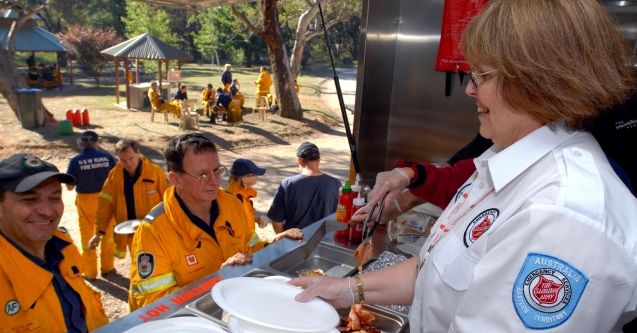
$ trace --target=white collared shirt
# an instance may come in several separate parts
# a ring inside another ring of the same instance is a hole
[[[614,173],[599,145],[589,133],[568,131],[563,125],[543,126],[500,152],[495,146],[475,160],[476,170],[445,210],[432,230],[443,230],[452,225],[428,254],[430,238],[420,252],[421,264],[416,282],[415,295],[409,316],[411,332],[519,332],[530,331],[561,332],[601,332],[620,331],[622,324],[637,316],[637,201]]]

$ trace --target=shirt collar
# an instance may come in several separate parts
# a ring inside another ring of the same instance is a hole
[[[480,171],[480,166],[487,166],[495,191],[498,192],[503,188],[553,149],[573,136],[575,132],[568,130],[563,123],[557,123],[555,124],[542,126],[505,149],[498,148],[494,145],[488,150],[475,160],[476,169]]]

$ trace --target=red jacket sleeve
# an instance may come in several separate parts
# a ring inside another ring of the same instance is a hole
[[[453,166],[438,167],[430,163],[422,163],[416,164],[402,161],[397,164],[402,167],[410,167],[417,173],[409,187],[411,193],[421,199],[431,203],[443,209],[447,206],[460,186],[472,175],[475,170],[475,166],[472,158],[456,162]]]

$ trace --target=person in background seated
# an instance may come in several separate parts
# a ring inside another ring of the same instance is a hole
[[[220,189],[221,178],[227,169],[220,164],[217,148],[211,140],[200,134],[183,134],[172,139],[164,151],[169,178],[172,185],[166,192],[161,203],[154,207],[146,216],[136,231],[133,240],[129,305],[131,311],[146,305],[228,265],[241,265],[252,262],[249,247],[250,234],[247,233],[245,212],[239,200],[231,194]]]
[[[74,176],[59,172],[57,167],[30,154],[20,153],[0,161],[0,303],[4,309],[0,313],[0,332],[49,332],[53,333],[93,331],[109,322],[101,303],[99,294],[86,284],[81,274],[83,269],[82,258],[66,230],[58,227],[64,211],[61,183],[74,184]]]
[[[178,91],[176,91],[173,97],[173,99],[178,101],[181,100],[187,100],[188,98],[187,91],[187,87],[186,85],[182,85]]]
[[[27,58],[26,63],[28,65],[28,69],[30,70],[35,69],[35,63],[36,65],[34,53],[33,51],[32,54]]]
[[[221,77],[221,81],[223,85],[223,91],[226,93],[230,93],[229,88],[233,81],[232,72],[231,73],[232,68],[232,64],[225,64],[224,69],[224,70]]]
[[[261,216],[257,216],[253,203],[253,199],[257,197],[257,192],[253,187],[257,181],[257,177],[265,175],[266,169],[258,167],[254,162],[248,159],[241,158],[234,161],[230,170],[230,175],[226,191],[236,196],[242,202],[246,215],[246,229],[249,234],[256,234],[255,229],[255,223],[263,228],[268,225],[267,217]],[[273,239],[265,241],[260,241],[251,248],[254,250],[259,250],[269,243],[275,242],[284,237],[295,239],[302,239],[303,235],[299,228],[291,228],[275,235]]]
[[[232,101],[232,97],[228,94],[225,93],[222,88],[218,88],[217,91],[216,101],[215,105],[218,106],[222,106],[227,109],[229,109],[229,105]]]
[[[158,87],[158,83],[156,81],[152,81],[151,86],[148,91],[148,96],[152,107],[161,112],[167,112],[173,115],[178,118],[180,117],[180,111],[178,107],[172,104],[166,102],[161,94],[161,92]]]
[[[256,97],[257,99],[262,96],[267,98],[269,107],[271,106],[273,101],[273,97],[270,93],[270,88],[273,82],[268,70],[265,66],[260,66],[260,73],[258,79],[254,82],[257,86],[257,90]]]
[[[207,86],[201,91],[202,104],[204,108],[204,115],[207,117],[212,118],[215,117],[211,115],[211,113],[210,109],[214,106],[215,100],[215,92],[212,84],[207,84]]]
[[[234,101],[235,100],[239,100],[240,106],[241,107],[243,107],[245,101],[245,97],[240,91],[240,85],[238,79],[234,79],[232,84],[230,87],[230,93]]]
[[[284,179],[279,186],[267,215],[272,222],[276,234],[292,228],[303,228],[335,212],[338,203],[339,189],[342,183],[337,179],[320,171],[320,153],[318,147],[310,142],[304,142],[297,149],[297,158],[296,162],[301,171],[298,175],[292,176]]]

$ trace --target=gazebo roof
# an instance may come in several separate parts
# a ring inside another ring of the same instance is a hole
[[[35,25],[23,25],[18,29],[16,38],[15,39],[15,51],[35,51],[58,52],[65,52],[66,50],[57,37],[48,31]],[[7,50],[7,36],[11,26],[4,25],[0,25],[0,45]]]
[[[174,59],[185,60],[193,58],[188,54],[162,41],[158,38],[148,33],[145,33],[134,38],[121,43],[104,50],[100,53],[122,58],[146,59],[163,60],[170,60]]]

